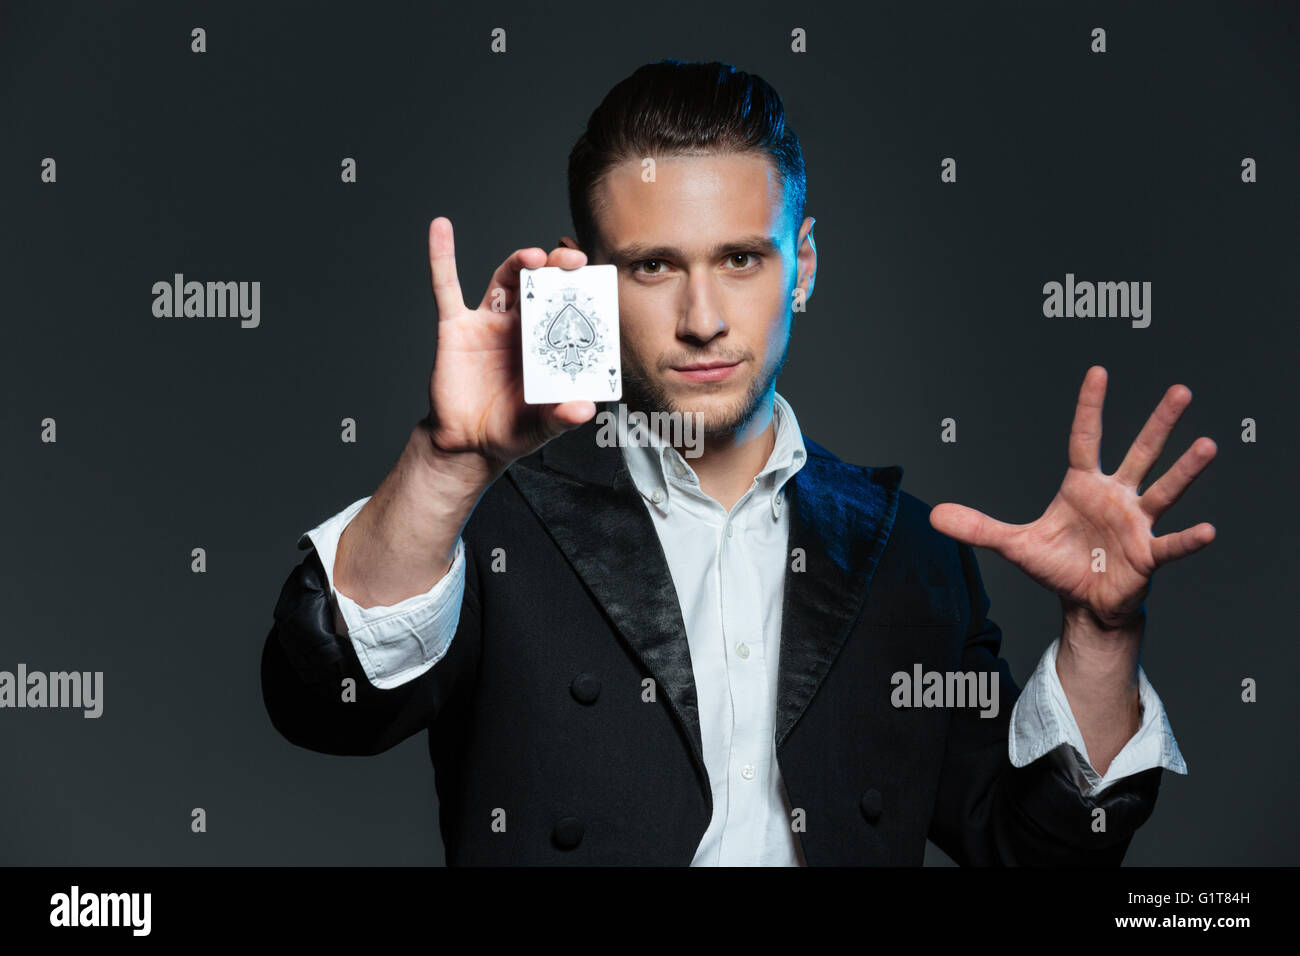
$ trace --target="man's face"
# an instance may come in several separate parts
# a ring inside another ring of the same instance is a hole
[[[673,156],[657,158],[654,182],[643,182],[641,159],[630,159],[611,169],[596,189],[596,213],[601,242],[588,261],[613,263],[618,269],[622,361],[627,405],[644,411],[701,412],[704,435],[733,435],[748,423],[773,388],[788,346],[795,281],[811,294],[816,252],[809,234],[813,220],[806,219],[796,236],[778,172],[766,155],[752,153]],[[710,371],[697,367],[722,363]]]

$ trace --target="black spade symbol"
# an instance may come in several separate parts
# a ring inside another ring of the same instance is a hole
[[[546,336],[547,345],[553,349],[564,349],[564,355],[561,362],[562,369],[572,366],[583,367],[579,352],[591,347],[595,342],[596,332],[591,322],[583,312],[570,303],[565,305],[552,319],[547,329]]]

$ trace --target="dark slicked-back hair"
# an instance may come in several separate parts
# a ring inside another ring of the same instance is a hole
[[[591,256],[599,237],[593,199],[597,184],[612,167],[627,159],[694,153],[760,152],[771,158],[782,180],[796,235],[804,217],[807,179],[799,139],[786,122],[783,102],[777,91],[761,78],[720,62],[683,62],[670,58],[644,65],[613,87],[589,118],[586,129],[570,153],[568,169],[569,201],[577,242]]]

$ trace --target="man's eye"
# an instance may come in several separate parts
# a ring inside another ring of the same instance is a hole
[[[653,275],[662,273],[664,264],[662,260],[655,260],[644,260],[634,264],[633,271],[640,271],[644,266],[645,270],[642,274]]]
[[[728,260],[731,265],[741,269],[747,268],[757,263],[757,258],[754,254],[745,252],[729,254]]]

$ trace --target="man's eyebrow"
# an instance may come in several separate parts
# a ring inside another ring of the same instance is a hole
[[[620,264],[653,259],[671,259],[680,260],[687,257],[683,250],[674,246],[633,243],[613,250],[610,256],[610,261],[616,264]],[[775,255],[779,253],[779,247],[772,237],[759,234],[730,240],[717,244],[709,251],[708,258],[718,258],[730,252],[739,251],[754,251]]]

